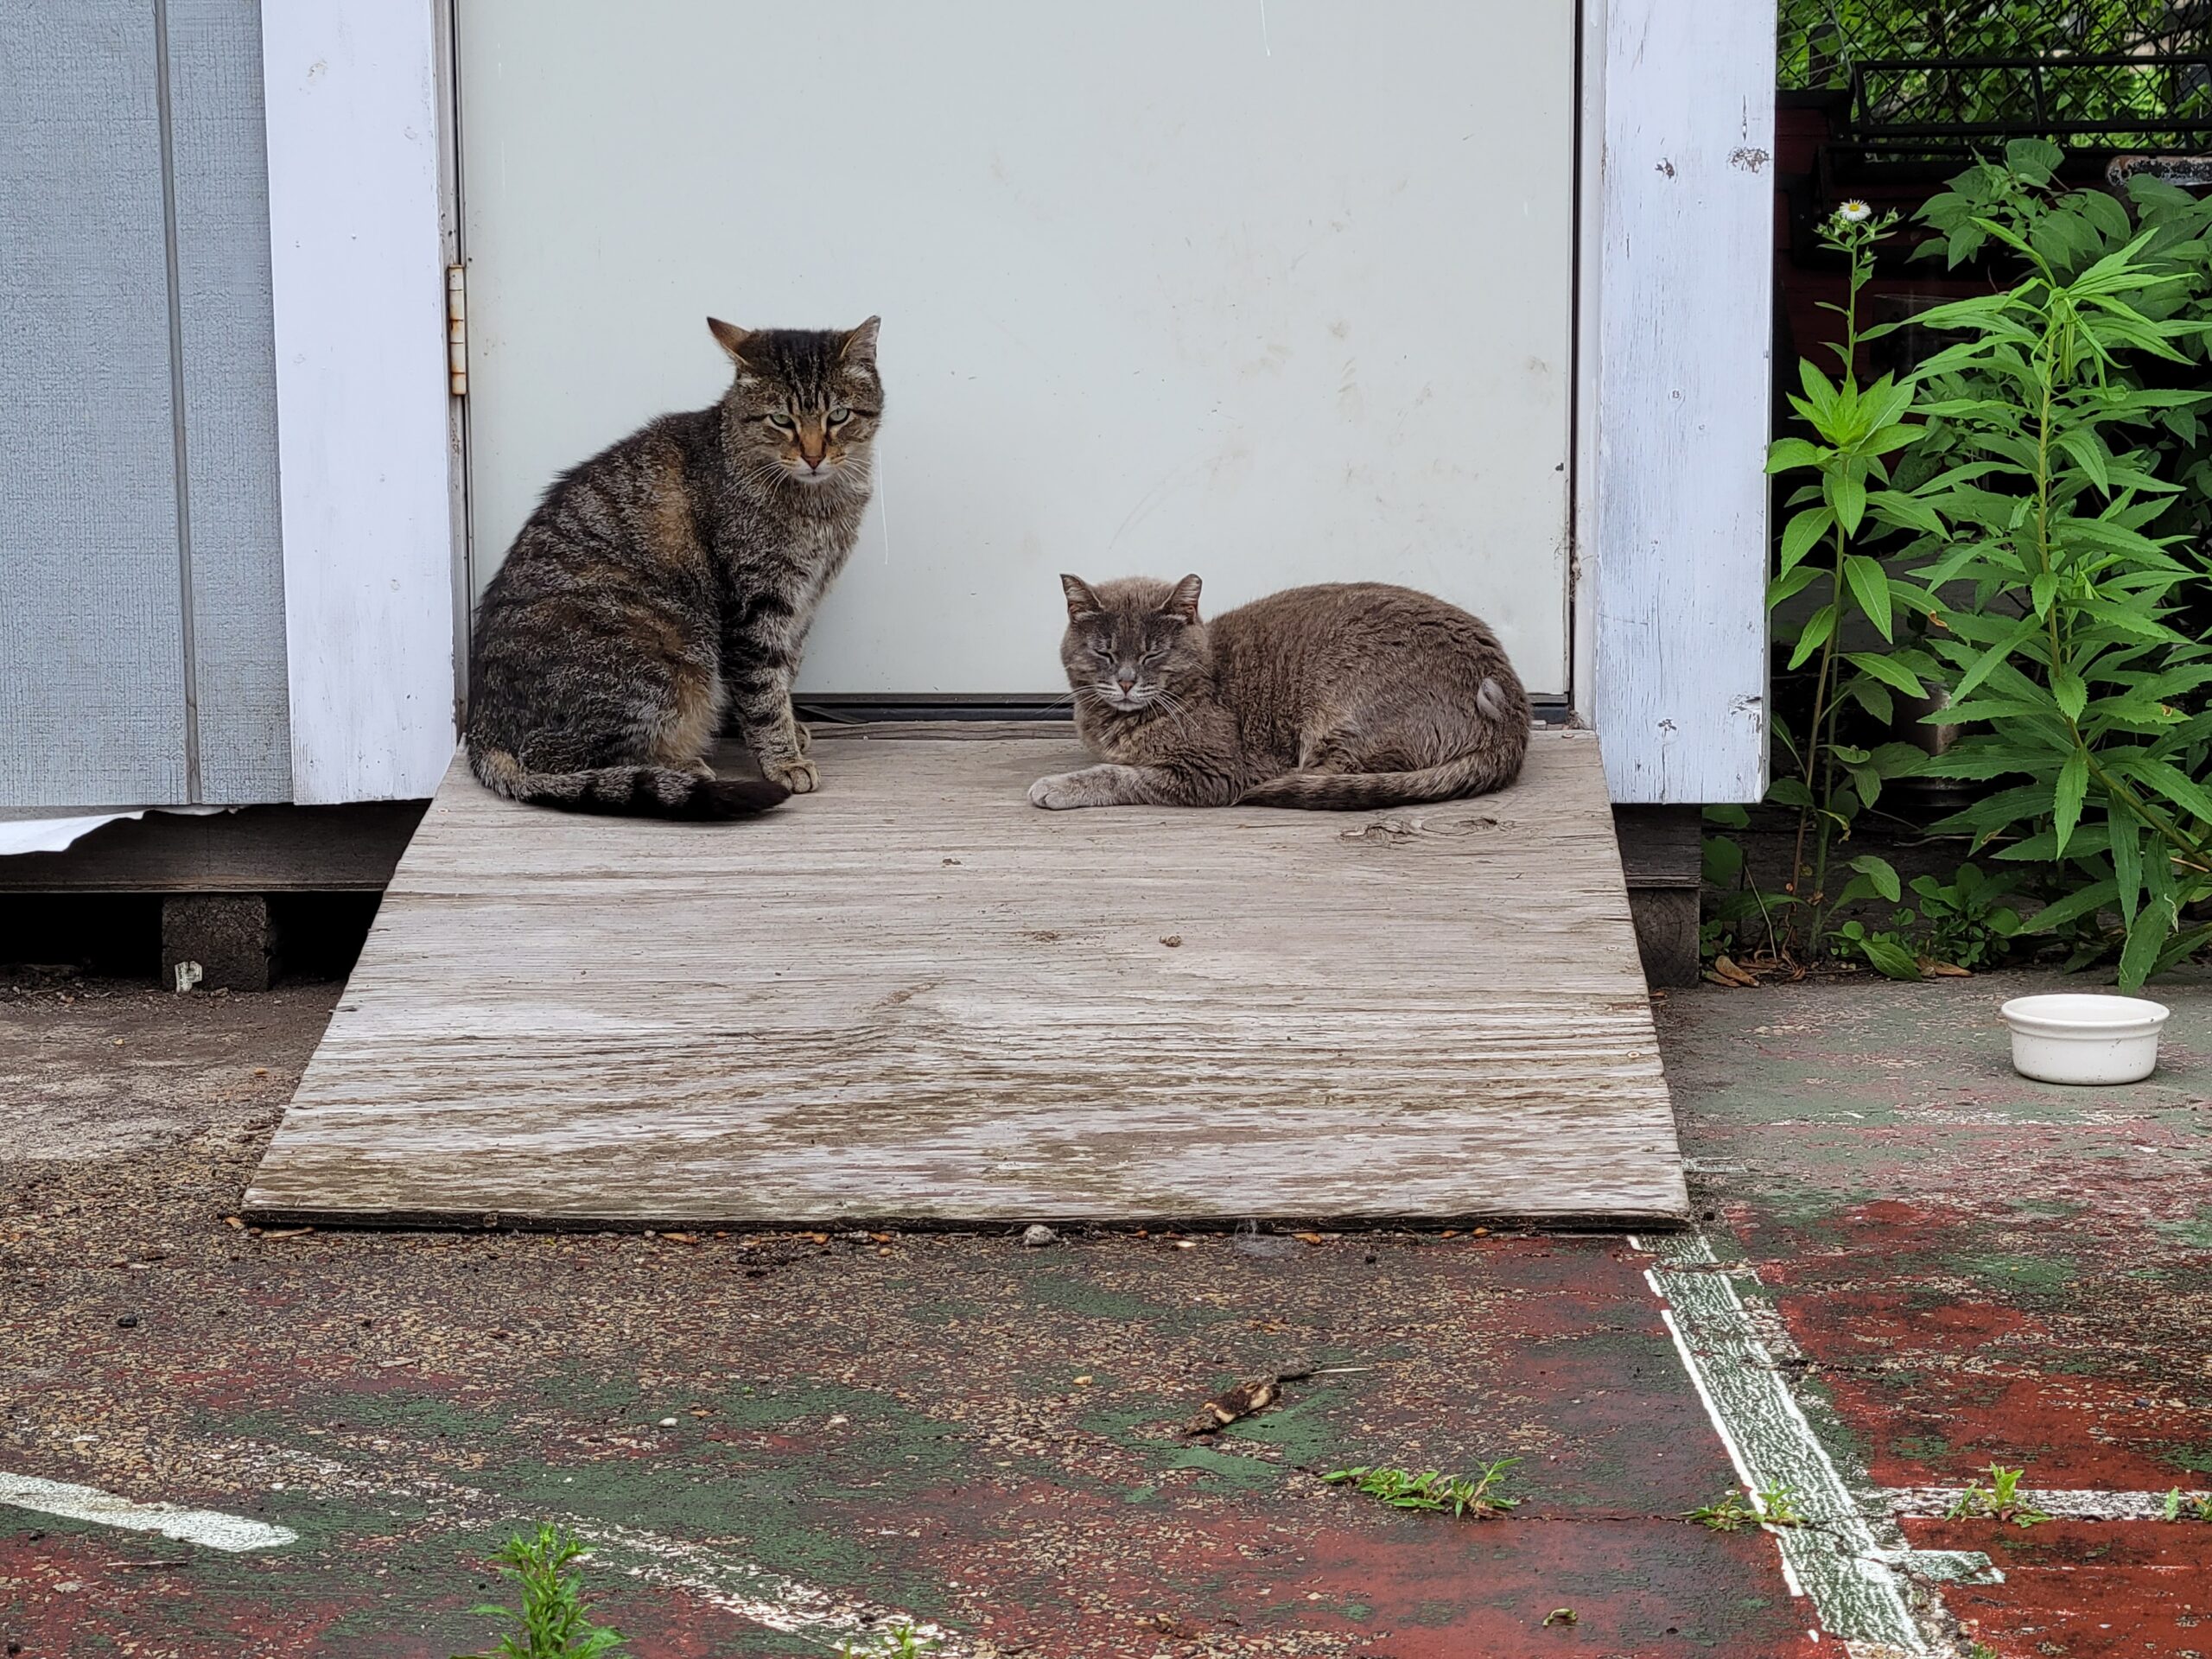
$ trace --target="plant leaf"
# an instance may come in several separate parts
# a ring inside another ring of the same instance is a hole
[[[1804,439],[1795,437],[1782,437],[1770,443],[1766,466],[1767,473],[1773,474],[1796,468],[1818,466],[1827,452]]]
[[[2135,920],[2142,882],[2142,854],[2139,827],[2132,812],[2116,807],[2108,817],[2108,846],[2114,874],[2117,903],[2124,922],[2132,927]]]
[[[1852,860],[1848,868],[1866,876],[1875,893],[1891,903],[1901,902],[1902,894],[1900,879],[1895,869],[1886,860],[1873,855],[1865,855]]]
[[[1885,639],[1893,638],[1893,618],[1889,577],[1879,563],[1872,558],[1860,554],[1847,554],[1844,563],[1844,576],[1855,599]]]
[[[1847,652],[1846,658],[1852,665],[1872,677],[1910,696],[1924,699],[1929,694],[1921,680],[1902,664],[1880,652]]]
[[[1800,666],[1825,645],[1834,630],[1836,620],[1836,606],[1831,603],[1823,606],[1808,620],[1788,664],[1793,670]]]
[[[1870,936],[1857,942],[1857,948],[1876,970],[1892,981],[1919,981],[1923,976],[1917,962],[1910,950],[1891,940],[1876,936]]]
[[[2080,675],[2069,667],[2060,664],[2050,671],[2051,690],[2060,709],[2069,720],[2079,721],[2087,705],[2087,689]]]
[[[1780,551],[1780,570],[1785,574],[1790,571],[1827,533],[1834,522],[1834,514],[1831,508],[1824,505],[1802,510],[1790,519],[1783,532]]]
[[[2063,855],[2069,840],[2080,818],[2088,782],[2088,754],[2085,750],[2077,746],[2066,758],[2056,781],[2053,811],[2057,854]]]

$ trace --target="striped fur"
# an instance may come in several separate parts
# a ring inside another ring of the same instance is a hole
[[[477,613],[467,746],[474,772],[488,787],[514,798],[568,810],[683,818],[725,818],[758,812],[819,783],[789,695],[814,611],[851,552],[870,493],[872,443],[883,408],[873,320],[851,331],[745,330],[709,321],[735,371],[729,392],[710,409],[663,416],[556,480],[520,532]],[[708,757],[725,729],[752,748],[766,783],[715,779]]]
[[[1198,576],[1174,584],[1140,577],[1092,586],[1064,575],[1070,620],[1061,653],[1075,696],[1077,733],[1102,765],[1039,780],[1028,795],[1033,804],[1052,809],[1132,804],[1200,806],[1236,804],[1343,811],[1446,799],[1500,788],[1517,776],[1529,737],[1531,712],[1524,690],[1495,636],[1483,621],[1433,596],[1381,583],[1332,584],[1287,590],[1201,623]]]

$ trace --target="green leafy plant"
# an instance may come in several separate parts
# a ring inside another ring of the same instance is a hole
[[[1744,1493],[1732,1490],[1715,1503],[1686,1511],[1683,1518],[1716,1531],[1733,1532],[1760,1524],[1780,1527],[1796,1527],[1806,1524],[1808,1518],[1799,1507],[1799,1497],[1793,1489],[1777,1483],[1758,1490],[1747,1503]]]
[[[1908,884],[1918,904],[1917,931],[1912,934],[1920,954],[1936,962],[1969,969],[1993,964],[2003,957],[2024,925],[2018,910],[2006,901],[2018,885],[2018,876],[2008,872],[1992,878],[1970,861],[1961,865],[1948,884],[1924,874]],[[1916,927],[1911,909],[1899,912],[1897,925],[1910,932]]]
[[[2212,1496],[2201,1494],[2184,1495],[2177,1487],[2166,1493],[2161,1509],[2161,1519],[2171,1522],[2185,1520],[2212,1522]]]
[[[1398,1509],[1435,1511],[1448,1510],[1456,1517],[1484,1518],[1505,1513],[1518,1506],[1520,1500],[1499,1494],[1507,1470],[1522,1459],[1506,1459],[1488,1463],[1474,1478],[1446,1477],[1435,1471],[1415,1474],[1403,1469],[1366,1466],[1341,1469],[1323,1475],[1325,1482],[1350,1484],[1353,1489]]]
[[[1946,1513],[1946,1519],[1990,1518],[2025,1529],[2053,1519],[2050,1515],[2034,1507],[2018,1486],[2025,1471],[2022,1469],[2008,1469],[1993,1463],[1986,1470],[1991,1484],[1985,1488],[1978,1479],[1969,1484]]]
[[[1840,741],[1838,721],[1846,706],[1855,702],[1884,723],[1894,718],[1896,692],[1925,693],[1894,651],[1852,650],[1848,636],[1863,628],[1893,644],[1904,612],[1926,603],[1917,587],[1898,584],[1864,543],[1886,532],[1940,533],[1942,523],[1918,496],[1891,486],[1890,458],[1915,441],[1915,387],[1885,374],[1862,388],[1855,366],[1863,338],[1857,315],[1860,293],[1872,276],[1877,245],[1895,230],[1895,213],[1875,217],[1862,202],[1840,207],[1822,231],[1822,243],[1846,257],[1849,273],[1846,302],[1827,307],[1843,319],[1834,380],[1809,360],[1799,364],[1802,395],[1789,399],[1815,435],[1777,439],[1769,449],[1768,471],[1777,475],[1809,471],[1815,477],[1792,493],[1767,602],[1791,671],[1814,666],[1809,717],[1798,731],[1777,719],[1772,729],[1783,752],[1768,798],[1797,811],[1790,878],[1782,895],[1757,895],[1770,930],[1777,904],[1803,912],[1788,925],[1801,948],[1816,954],[1827,945],[1834,909],[1882,888],[1862,859],[1840,892],[1828,889],[1832,850],[1891,779],[1916,768],[1924,755],[1915,745],[1891,741],[1871,748]],[[1791,602],[1808,592],[1820,602],[1802,620],[1788,621]]]
[[[1716,1531],[1732,1533],[1758,1523],[1759,1514],[1746,1502],[1743,1494],[1732,1490],[1715,1503],[1700,1506],[1686,1512],[1683,1518]]]
[[[1806,1524],[1808,1518],[1799,1507],[1799,1495],[1791,1488],[1778,1484],[1761,1488],[1754,1497],[1761,1519],[1770,1526],[1799,1527]]]
[[[918,1659],[940,1644],[936,1638],[924,1637],[912,1623],[902,1623],[880,1632],[868,1645],[855,1646],[841,1641],[836,1649],[837,1659]]]
[[[1935,678],[1949,697],[1926,721],[1968,728],[1952,749],[1919,767],[1924,774],[2002,785],[1931,829],[1968,832],[2002,858],[2030,861],[2061,873],[2069,890],[2035,917],[2027,931],[2044,934],[2081,922],[2077,963],[2119,946],[2119,980],[2128,989],[2212,939],[2212,925],[2186,923],[2183,912],[2212,893],[2212,792],[2204,784],[2212,752],[2212,712],[2196,694],[2212,681],[2212,650],[2173,625],[2181,590],[2205,580],[2205,566],[2180,536],[2147,533],[2178,486],[2158,476],[2137,438],[2177,412],[2189,417],[2212,393],[2143,386],[2123,373],[2123,353],[2186,362],[2175,340],[2202,335],[2205,322],[2154,319],[2133,302],[2189,279],[2145,265],[2142,234],[2067,281],[2029,240],[1986,218],[1976,222],[2026,260],[2036,274],[2009,292],[1941,306],[1917,319],[1922,326],[1967,335],[1923,365],[1925,450],[1944,464],[1911,493],[1942,524],[1915,544],[1926,651],[1892,654],[1916,696]],[[2094,923],[2108,909],[2119,918],[2109,939]]]
[[[1838,954],[1859,958],[1892,979],[1917,980],[1931,972],[1965,971],[1993,963],[2001,957],[2024,925],[2018,912],[2003,900],[2017,885],[2018,876],[2008,873],[1992,879],[1971,862],[1961,865],[1948,884],[1928,874],[1915,878],[1909,887],[1918,905],[1893,911],[1890,927],[1875,931],[1855,919],[1840,924],[1832,937]],[[1853,861],[1872,885],[1891,898],[1904,892],[1887,861],[1871,856]]]
[[[467,1656],[470,1659],[594,1659],[618,1653],[626,1640],[618,1632],[591,1619],[579,1574],[568,1569],[588,1553],[576,1539],[550,1525],[542,1525],[535,1534],[512,1536],[497,1554],[499,1573],[519,1586],[520,1606],[480,1605],[471,1611],[479,1616],[504,1618],[519,1628],[501,1638],[489,1654]]]

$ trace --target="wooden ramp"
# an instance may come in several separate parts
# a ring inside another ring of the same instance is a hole
[[[819,734],[823,790],[753,822],[706,826],[574,817],[498,800],[454,766],[398,868],[359,967],[245,1198],[250,1212],[283,1221],[706,1227],[1305,1222],[1651,1226],[1681,1220],[1688,1201],[1593,737],[1541,731],[1522,782],[1496,797],[1374,814],[1119,809],[1048,814],[1024,801],[1033,779],[1081,762],[1071,739],[934,728],[853,728]]]

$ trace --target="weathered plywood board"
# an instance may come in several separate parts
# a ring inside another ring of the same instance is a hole
[[[1537,1217],[1564,1224],[1661,1224],[1681,1217],[1687,1198],[1593,737],[1541,731],[1524,780],[1499,796],[1383,814],[1122,809],[1048,815],[1025,804],[1027,783],[1078,758],[1056,737],[870,740],[864,727],[821,739],[823,791],[752,822],[707,827],[568,817],[496,800],[455,766],[399,868],[359,968],[245,1199],[258,1215],[321,1220],[656,1225],[1333,1221]]]

